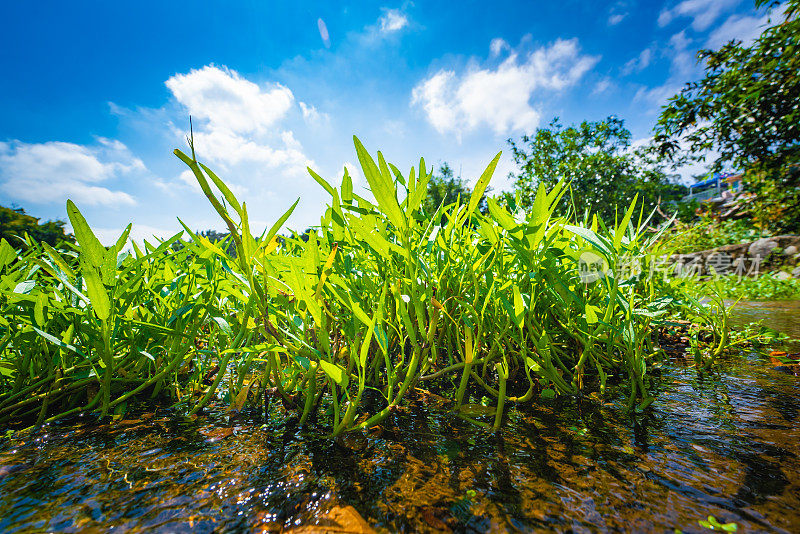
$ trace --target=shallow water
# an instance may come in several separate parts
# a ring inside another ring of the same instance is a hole
[[[493,437],[440,410],[426,408],[421,401],[394,415],[382,431],[331,440],[299,429],[283,418],[277,405],[267,425],[259,417],[211,415],[190,420],[157,411],[102,426],[87,418],[51,426],[36,434],[18,435],[0,442],[0,532],[63,531],[71,532],[142,531],[183,532],[233,531],[362,532],[372,529],[389,532],[620,531],[704,532],[697,521],[713,514],[720,522],[737,522],[740,532],[799,532],[800,520],[800,378],[773,370],[763,357],[747,354],[725,361],[717,375],[701,377],[680,359],[664,366],[663,376],[651,385],[657,399],[646,413],[631,417],[623,412],[621,399],[557,399],[510,412],[504,432]]]
[[[766,326],[783,333],[795,339],[800,339],[800,300],[781,300],[779,301],[741,301],[732,306],[731,313],[734,325],[744,325],[748,323],[763,320]]]

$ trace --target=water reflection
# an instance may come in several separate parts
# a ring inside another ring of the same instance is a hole
[[[735,304],[730,311],[733,326],[743,326],[753,322],[764,320],[765,326],[783,333],[794,339],[800,339],[800,300],[785,300],[781,301],[741,301]]]
[[[213,415],[187,420],[161,411],[102,426],[87,420],[49,427],[35,435],[16,437],[0,444],[0,532],[117,530],[178,532],[329,531],[449,532],[524,531],[699,531],[697,520],[710,515],[739,524],[740,531],[800,532],[800,424],[800,386],[797,377],[780,374],[754,355],[731,360],[725,372],[700,378],[693,369],[670,365],[653,388],[659,393],[651,411],[631,418],[622,411],[623,401],[612,398],[556,399],[510,412],[505,432],[492,437],[453,417],[418,406],[397,413],[385,428],[367,435],[355,434],[331,440],[286,424],[278,405],[266,425],[260,417]]]

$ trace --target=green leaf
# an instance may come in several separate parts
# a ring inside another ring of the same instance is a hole
[[[336,190],[324,179],[313,170],[309,167],[307,167],[307,170],[314,180],[324,188],[332,197],[337,195]],[[352,193],[352,186],[351,191]]]
[[[581,237],[594,246],[597,251],[603,253],[608,258],[613,256],[613,253],[607,241],[596,233],[589,229],[577,226],[565,225],[564,228],[570,232]]]
[[[0,241],[0,268],[1,268],[11,263],[17,257],[16,252],[13,247],[9,244],[5,238],[1,238]],[[42,243],[48,246],[46,242]]]
[[[115,284],[118,253],[116,246],[112,246],[105,253],[104,260],[101,269],[101,278],[104,285],[111,286]]]
[[[87,289],[86,293],[98,318],[103,321],[109,318],[111,309],[109,298],[98,271],[94,266],[89,264],[87,260],[82,257],[80,262],[81,264],[81,272],[86,283]]]
[[[382,257],[387,259],[391,257],[391,250],[390,243],[385,239],[373,228],[368,227],[364,219],[347,214],[347,218],[351,228],[358,238],[364,241],[370,246]]]
[[[495,221],[506,230],[510,231],[514,229],[518,226],[513,216],[493,198],[488,198],[487,203],[490,214]]]
[[[614,237],[614,247],[616,251],[619,251],[622,239],[630,221],[637,202],[638,196],[638,192],[634,197],[634,198],[627,210],[624,217],[620,224],[616,229]]]
[[[32,280],[28,280],[21,282],[16,285],[13,291],[14,293],[23,294],[29,294],[36,285],[36,282]]]
[[[104,262],[106,250],[97,238],[80,212],[77,207],[71,200],[67,200],[66,204],[68,216],[73,227],[73,231],[81,249],[81,255],[85,257],[91,265],[99,269],[101,268]]]
[[[359,160],[366,179],[370,186],[371,191],[377,201],[380,208],[394,226],[399,229],[405,228],[406,222],[398,203],[396,189],[390,175],[386,172],[381,172],[375,162],[361,143],[354,135],[354,142]],[[379,160],[384,160],[379,151]]]
[[[494,157],[480,177],[477,182],[470,197],[467,209],[467,217],[469,217],[475,210],[484,194],[502,154],[502,150]]]
[[[549,215],[548,210],[548,195],[544,183],[540,181],[538,188],[531,210],[531,219],[534,224],[541,224],[547,217]]]
[[[596,311],[600,311],[598,307],[591,305],[587,303],[585,306],[585,313],[586,319],[588,324],[592,325],[598,322],[598,318],[596,312]]]
[[[516,323],[519,328],[523,329],[524,325],[524,321],[525,309],[523,300],[518,286],[515,283],[513,286],[514,310],[514,314]]]
[[[242,215],[242,207],[231,191],[223,181],[213,172],[209,168],[203,164],[198,162],[198,164],[208,175],[223,195],[229,205],[233,207],[237,214]]]
[[[127,241],[130,234],[133,225],[129,223],[123,232],[118,239],[115,245],[117,252],[122,251],[124,246]]]
[[[349,380],[349,376],[343,368],[336,364],[331,363],[320,358],[319,363],[324,373],[334,381],[338,385],[341,387],[347,387]]]
[[[269,243],[293,212],[300,200],[299,197],[295,202],[278,220],[270,229],[266,235],[263,239],[264,242]]]
[[[341,188],[341,197],[343,202],[347,204],[352,203],[353,197],[353,184],[352,179],[346,166],[344,168],[344,173]]]
[[[227,225],[230,232],[239,247],[240,244],[237,227],[225,208],[216,196],[212,191],[208,182],[197,162],[178,149],[174,149],[174,154],[190,168],[195,176],[204,194],[211,203],[214,208]]]
[[[70,351],[86,359],[89,359],[86,355],[74,346],[66,343],[46,332],[34,326],[33,325],[33,330],[42,337],[46,340],[55,345],[59,347]]]
[[[535,361],[531,358],[527,356],[526,355],[525,360],[526,364],[529,369],[534,372],[539,373],[542,369],[542,367]]]
[[[428,192],[428,185],[432,174],[427,174],[421,171],[418,180],[415,181],[414,189],[408,200],[408,212],[410,213],[418,209],[425,199]],[[409,178],[410,182],[414,180],[414,168],[412,167]]]

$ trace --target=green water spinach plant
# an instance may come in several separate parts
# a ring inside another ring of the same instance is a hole
[[[499,159],[498,153],[478,180],[469,199],[427,208],[424,202],[431,174],[422,160],[405,175],[379,152],[375,159],[356,138],[356,152],[373,199],[355,193],[348,170],[336,187],[309,168],[310,174],[331,197],[318,226],[301,235],[279,236],[278,232],[296,207],[297,201],[259,236],[252,233],[247,207],[210,168],[198,162],[190,139],[191,154],[174,152],[187,165],[230,232],[229,242],[215,243],[188,229],[154,246],[132,244],[132,254],[124,250],[128,230],[112,247],[103,248],[72,202],[67,207],[79,244],[62,251],[30,241],[24,252],[0,242],[0,386],[0,423],[33,417],[40,422],[83,411],[121,412],[131,398],[166,396],[193,413],[222,398],[235,410],[276,394],[302,424],[324,425],[332,435],[375,426],[401,408],[410,393],[422,385],[447,397],[454,414],[490,431],[502,428],[506,406],[604,388],[609,376],[625,377],[630,387],[627,408],[645,409],[652,400],[647,387],[647,365],[658,354],[655,333],[666,314],[695,306],[679,283],[644,275],[649,259],[661,253],[661,236],[647,233],[648,219],[631,203],[610,227],[597,218],[554,214],[570,185],[563,181],[548,191],[541,185],[530,208],[523,211],[511,197],[487,199],[485,212],[477,210]],[[586,254],[600,259],[605,269],[597,279],[587,280],[580,273]]]
[[[68,211],[79,242],[73,249],[58,251],[46,244],[29,243],[27,252],[15,252],[15,261],[4,265],[1,284],[3,312],[3,326],[6,330],[2,366],[4,378],[14,383],[0,397],[0,420],[12,420],[38,411],[38,422],[98,408],[105,415],[112,409],[120,410],[127,399],[146,389],[159,390],[186,359],[193,335],[199,328],[204,306],[188,306],[194,281],[182,275],[175,277],[175,268],[168,265],[177,259],[164,253],[170,243],[165,243],[145,254],[137,249],[137,256],[118,252],[127,237],[129,227],[113,247],[106,248],[100,244],[75,206],[69,202]],[[156,295],[152,285],[160,283],[153,273],[166,274],[171,278]],[[50,413],[58,406],[67,409]]]

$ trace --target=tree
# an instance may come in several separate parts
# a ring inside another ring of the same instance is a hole
[[[437,174],[432,175],[428,183],[428,191],[427,196],[423,203],[424,208],[427,213],[433,213],[444,200],[445,206],[456,202],[461,198],[462,200],[469,195],[469,190],[461,177],[455,177],[453,170],[446,161],[440,167]]]
[[[426,213],[433,214],[443,201],[445,206],[453,203],[460,202],[466,204],[470,197],[472,192],[465,182],[460,176],[456,177],[453,170],[446,161],[440,167],[438,173],[433,175],[428,182],[428,193],[423,203],[423,207]],[[487,213],[485,194],[478,205],[478,210],[482,213]],[[491,190],[487,187],[486,194]]]
[[[730,42],[717,51],[705,50],[698,52],[698,59],[705,62],[705,75],[701,80],[687,84],[663,109],[656,128],[656,139],[663,154],[673,157],[680,154],[682,146],[687,146],[691,156],[701,160],[710,149],[720,153],[712,165],[715,171],[726,167],[744,171],[746,187],[756,193],[753,214],[760,226],[781,230],[797,230],[800,226],[800,76],[800,0],[789,0],[781,18],[763,31],[757,40],[748,48],[738,41]],[[756,5],[760,7],[767,5],[767,0],[756,0]]]
[[[523,207],[529,207],[533,202],[538,186],[543,183],[548,189],[564,178],[570,182],[572,193],[563,197],[560,209],[565,212],[573,204],[579,216],[588,211],[608,221],[613,221],[617,210],[624,210],[637,194],[648,210],[652,209],[660,202],[678,199],[685,194],[685,187],[679,185],[664,172],[665,166],[650,147],[631,148],[631,132],[625,128],[622,120],[613,116],[598,122],[583,121],[580,125],[564,128],[556,117],[547,128],[538,128],[533,136],[523,135],[519,142],[509,139],[514,160],[518,167],[514,185]]]
[[[40,224],[39,219],[27,214],[24,209],[19,207],[11,208],[0,206],[0,238],[4,238],[15,247],[21,245],[26,233],[38,242],[46,242],[54,247],[63,241],[74,242],[74,237],[64,232],[65,222],[60,220],[50,221]]]

